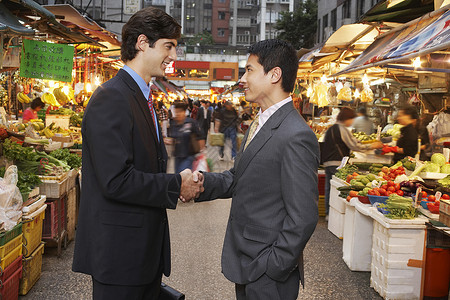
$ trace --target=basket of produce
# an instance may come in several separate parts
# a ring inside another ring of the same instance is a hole
[[[435,214],[439,214],[439,202],[428,202],[427,205],[428,210],[432,213]]]
[[[357,197],[361,203],[366,204],[371,204],[371,203],[368,196],[360,196],[358,195]]]
[[[392,219],[415,219],[418,215],[417,211],[413,204],[412,198],[403,197],[396,194],[392,194],[386,200],[385,204],[377,204],[377,208],[389,212],[385,216]],[[370,195],[369,198],[370,200]]]
[[[369,193],[368,197],[370,202],[370,204],[374,205],[375,203],[386,204],[386,202],[389,197],[387,196],[382,196],[370,195]]]

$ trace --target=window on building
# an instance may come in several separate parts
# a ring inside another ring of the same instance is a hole
[[[227,1],[225,0],[220,0],[217,2],[221,3],[225,3]]]
[[[342,7],[342,18],[345,19],[351,18],[351,0],[345,0]]]
[[[218,28],[218,36],[220,37],[224,37],[225,35],[225,29],[223,28]]]
[[[331,13],[330,19],[331,18],[330,22],[331,28],[332,26],[333,30],[336,30],[337,26],[337,9],[334,9]]]
[[[360,18],[364,13],[364,8],[365,0],[357,0],[357,9],[356,7],[357,11],[356,10],[357,14],[356,13],[357,18]]]
[[[218,14],[218,19],[221,20],[225,20],[226,15],[225,12],[221,11],[219,11]]]
[[[209,77],[209,70],[205,69],[191,69],[190,71],[189,69],[188,77],[191,78],[204,78],[204,79]]]

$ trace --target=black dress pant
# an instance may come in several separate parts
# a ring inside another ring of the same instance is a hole
[[[155,300],[159,299],[162,276],[163,275],[159,275],[154,281],[149,284],[145,285],[137,286],[131,286],[111,285],[102,283],[92,278],[93,282],[93,300]]]
[[[275,281],[265,274],[254,282],[245,285],[235,284],[236,292],[236,299],[239,300],[296,300],[298,296],[299,290],[300,278],[300,274],[297,267],[290,275],[287,280],[283,282]]]

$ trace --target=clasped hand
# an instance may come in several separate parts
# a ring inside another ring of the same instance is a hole
[[[199,172],[193,172],[188,169],[186,169],[180,173],[182,180],[180,195],[180,200],[185,203],[190,201],[199,197],[204,190],[203,184],[204,180],[203,174]]]

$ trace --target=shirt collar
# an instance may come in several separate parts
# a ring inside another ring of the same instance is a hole
[[[277,103],[271,106],[263,112],[262,113],[260,109],[259,116],[259,127],[261,128],[274,113],[283,106],[292,100],[291,96],[290,96],[284,100]]]
[[[126,65],[124,65],[123,70],[125,70],[134,80],[138,85],[142,92],[146,100],[147,98],[148,100],[150,93],[150,84],[147,85],[143,78],[133,70],[133,69]]]

